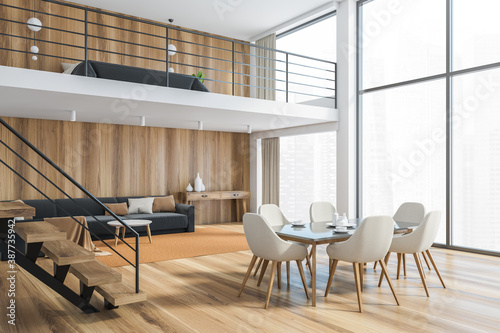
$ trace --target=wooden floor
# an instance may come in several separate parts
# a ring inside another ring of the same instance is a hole
[[[148,301],[88,315],[83,313],[28,274],[20,270],[17,275],[16,305],[17,309],[16,327],[7,324],[6,316],[7,298],[7,263],[0,262],[0,313],[0,332],[215,332],[463,332],[498,332],[500,328],[500,258],[432,248],[434,258],[449,289],[443,289],[434,271],[427,271],[430,298],[425,297],[413,259],[408,260],[408,275],[406,279],[395,280],[395,256],[391,257],[389,267],[401,305],[397,307],[385,281],[381,288],[377,288],[379,269],[374,272],[370,263],[365,270],[364,313],[359,313],[351,264],[340,263],[328,299],[322,297],[327,280],[327,257],[323,246],[318,248],[318,300],[316,308],[312,308],[303,291],[296,266],[292,264],[292,279],[290,289],[284,282],[282,290],[278,290],[275,282],[269,309],[264,311],[264,300],[268,279],[256,288],[256,279],[251,277],[240,299],[236,295],[252,255],[247,251],[152,263],[141,265],[141,289],[147,293]],[[128,267],[117,268],[128,282],[133,283],[133,270]],[[221,228],[242,231],[241,223],[216,225]],[[101,296],[94,296],[93,304],[99,309],[104,309]],[[78,280],[69,274],[68,283],[76,290]],[[45,260],[48,269],[49,261]]]

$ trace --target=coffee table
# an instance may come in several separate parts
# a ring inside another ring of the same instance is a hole
[[[150,243],[152,243],[151,231],[149,225],[153,222],[150,220],[138,220],[129,219],[125,220],[122,220],[126,223],[131,227],[138,227],[145,226],[149,240]],[[120,229],[122,229],[122,239],[125,238],[125,231],[126,227],[120,223],[121,222],[114,220],[116,221],[111,221],[107,222],[108,225],[116,227],[115,232],[115,247],[117,246],[120,232]]]

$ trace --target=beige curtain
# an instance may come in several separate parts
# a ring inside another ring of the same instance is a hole
[[[256,57],[256,87],[257,85],[256,94],[257,98],[261,99],[274,100],[276,95],[275,91],[276,87],[276,81],[274,80],[276,77],[276,61],[270,59],[276,59],[276,52],[269,50],[259,48],[255,48]],[[255,43],[256,45],[272,49],[276,49],[276,34],[274,33],[258,40]]]
[[[280,171],[280,142],[279,138],[269,138],[267,139],[262,139],[261,145],[262,157],[262,204],[274,204],[279,205],[279,193]]]

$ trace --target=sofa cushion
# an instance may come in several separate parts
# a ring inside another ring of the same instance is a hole
[[[111,204],[105,204],[105,206],[111,210],[114,214],[121,216],[127,215],[129,214],[127,204],[125,203],[115,203]],[[112,215],[107,212],[109,211],[105,211],[105,215]]]
[[[153,207],[153,213],[160,212],[176,212],[175,201],[173,194],[169,196],[156,197],[154,198]]]
[[[153,204],[154,198],[143,198],[137,199],[129,198],[128,202],[129,204],[129,213],[131,214],[142,213],[149,214],[153,214]]]
[[[104,215],[104,209],[90,198],[77,198],[72,200],[70,199],[56,199],[55,201],[57,205],[57,216],[61,217],[66,216],[79,216],[100,215]],[[110,198],[97,198],[103,203],[116,203],[116,199],[112,197]]]
[[[36,212],[35,213],[36,215],[32,218],[38,220],[43,219],[47,217],[56,217],[57,215],[57,208],[55,204],[48,200],[24,200],[24,203],[35,208]]]

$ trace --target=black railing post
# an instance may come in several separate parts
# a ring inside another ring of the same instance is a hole
[[[289,65],[289,55],[290,54],[286,53],[286,91],[286,103],[288,103],[289,99]]]
[[[232,45],[232,94],[234,97],[235,93],[235,44],[233,40]]]
[[[336,110],[337,106],[337,95],[338,97],[337,88],[338,88],[337,81],[337,63],[334,64],[335,68],[335,81],[334,86],[335,100],[335,104],[334,105]]]
[[[88,76],[88,11],[89,10],[85,9],[85,37],[84,35],[85,41],[85,76]]]
[[[140,292],[139,283],[139,245],[139,234],[136,234],[136,254],[135,252],[136,258],[136,267],[135,265],[136,271],[136,279],[135,283],[136,293],[138,293]]]
[[[169,87],[169,70],[170,66],[169,57],[169,30],[167,26],[166,28],[166,86]]]

